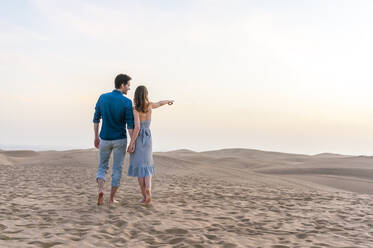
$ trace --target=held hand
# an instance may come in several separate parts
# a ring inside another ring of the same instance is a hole
[[[134,153],[135,149],[135,144],[131,142],[129,146],[128,147],[127,152],[132,153]]]
[[[94,141],[94,145],[98,150],[99,148],[99,146],[100,140],[97,136],[97,139],[96,137]]]
[[[168,105],[173,105],[174,101],[175,100],[168,100]]]

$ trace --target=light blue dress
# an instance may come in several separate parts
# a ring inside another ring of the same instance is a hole
[[[130,162],[128,170],[128,176],[136,177],[155,176],[154,167],[152,152],[152,138],[151,134],[150,125],[151,120],[148,120],[140,122],[140,129],[135,145],[135,152],[130,154]]]

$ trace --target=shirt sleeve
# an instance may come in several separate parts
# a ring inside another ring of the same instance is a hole
[[[127,129],[134,129],[134,118],[133,114],[132,101],[129,101],[129,104],[127,108],[126,109],[126,119]]]
[[[95,107],[95,111],[93,119],[94,124],[95,123],[99,123],[102,116],[101,113],[100,105],[100,101],[101,97],[100,97],[97,102]]]

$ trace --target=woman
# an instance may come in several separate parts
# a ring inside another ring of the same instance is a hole
[[[148,101],[148,92],[146,86],[138,86],[135,91],[133,112],[134,116],[135,127],[131,138],[131,142],[128,148],[128,152],[130,153],[130,163],[127,176],[137,177],[143,198],[140,202],[141,203],[149,204],[152,200],[151,187],[151,179],[154,174],[154,166],[152,154],[152,141],[151,132],[149,128],[151,120],[152,110],[167,104],[172,105],[174,101],[172,100],[167,100],[154,103]]]

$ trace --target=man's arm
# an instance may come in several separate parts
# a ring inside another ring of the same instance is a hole
[[[132,139],[134,128],[134,119],[132,103],[130,100],[129,106],[126,109],[125,115],[126,117],[126,122],[127,128],[129,132],[131,139]]]
[[[99,105],[100,99],[102,97],[100,97],[97,102],[95,107],[95,111],[93,120],[94,124],[94,133],[95,137],[94,142],[94,146],[97,148],[99,148],[100,139],[99,138],[99,125],[101,117],[100,103]]]
[[[95,137],[94,142],[94,146],[97,148],[99,148],[99,145],[100,141],[98,131],[99,133],[99,123],[94,123],[94,133]]]

